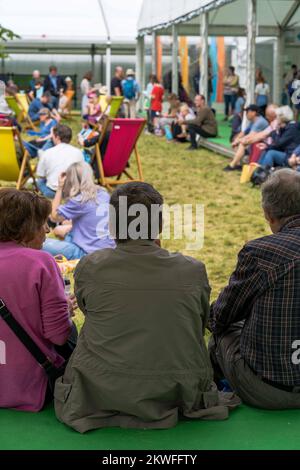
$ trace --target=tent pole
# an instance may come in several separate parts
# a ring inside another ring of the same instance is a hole
[[[274,72],[273,81],[273,102],[280,105],[282,100],[281,93],[282,95],[282,86],[284,70],[284,58],[285,40],[284,33],[280,28],[279,33],[274,42],[274,63],[273,74]]]
[[[175,93],[177,96],[179,91],[178,74],[179,70],[178,65],[178,35],[177,26],[173,24],[172,29],[172,93]]]
[[[156,36],[156,32],[153,32],[152,35],[152,73],[153,75],[157,75],[157,45]]]
[[[208,101],[208,26],[209,20],[208,13],[204,13],[201,18],[201,33],[202,41],[201,54],[200,87],[200,93],[205,96],[206,101]]]
[[[145,37],[140,35],[137,39],[136,56],[136,75],[137,81],[140,86],[141,92],[139,103],[139,108],[142,109],[143,107],[143,92],[145,88]]]
[[[255,97],[255,80],[256,58],[256,42],[257,20],[257,0],[248,0],[248,11],[247,34],[247,73],[246,86],[247,100],[247,104],[254,103]]]
[[[108,88],[108,90],[110,90],[111,82],[111,42],[109,41],[107,42],[106,55],[106,85]]]

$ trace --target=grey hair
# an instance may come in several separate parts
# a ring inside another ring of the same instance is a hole
[[[281,220],[287,218],[297,215],[300,215],[300,173],[297,172],[290,169],[283,169],[277,171],[272,175],[270,177],[262,187],[262,205],[264,210],[272,217],[277,220]]]
[[[64,198],[69,199],[73,198],[81,194],[81,203],[85,203],[89,201],[93,201],[97,203],[97,195],[99,188],[94,182],[94,177],[92,169],[88,163],[84,162],[80,162],[73,164],[67,169],[66,174],[66,179],[64,187],[63,194]]]
[[[290,106],[284,106],[277,108],[276,112],[275,110],[278,119],[280,123],[285,124],[283,123],[288,123],[294,120],[294,114]]]

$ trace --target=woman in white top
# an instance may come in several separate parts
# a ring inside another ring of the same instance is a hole
[[[82,116],[86,115],[88,111],[88,95],[92,88],[91,81],[93,76],[91,70],[84,75],[84,76],[80,86],[82,95]]]
[[[262,74],[260,74],[257,79],[257,84],[255,89],[255,93],[256,105],[261,109],[261,113],[264,117],[265,116],[265,112],[269,102],[270,88],[270,86],[266,83],[265,79]]]

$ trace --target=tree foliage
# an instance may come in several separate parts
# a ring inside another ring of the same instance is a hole
[[[21,37],[12,31],[12,30],[5,28],[0,24],[0,58],[6,58],[7,56],[6,52],[5,51],[5,42],[7,42],[9,40],[18,39]]]

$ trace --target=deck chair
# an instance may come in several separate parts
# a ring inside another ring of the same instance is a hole
[[[100,95],[99,98],[99,105],[100,103],[102,113],[105,113],[109,105],[109,97],[105,95]]]
[[[147,122],[143,119],[107,119],[102,131],[100,139],[96,147],[96,160],[100,176],[99,181],[101,185],[112,190],[112,186],[124,184],[134,181],[144,181],[140,156],[137,149],[137,142]],[[133,151],[136,157],[139,177],[135,179],[130,175],[126,168]],[[104,156],[101,155],[101,145],[110,126],[112,127],[106,150]],[[123,174],[128,177],[125,181],[121,179]],[[116,177],[116,180],[110,178]]]
[[[116,118],[121,107],[123,103],[124,99],[124,97],[122,96],[113,96],[112,98],[111,96],[110,109],[108,114],[110,118]]]
[[[29,163],[30,157],[27,151],[24,147],[19,133],[16,128],[8,127],[0,127],[0,180],[16,183],[17,189],[21,189],[29,178],[32,178],[36,189],[38,189],[36,183],[33,171]],[[21,167],[19,164],[14,136],[17,135],[18,140],[22,153]]]
[[[29,107],[29,106],[26,95],[18,94],[14,95],[16,96],[8,96],[6,97],[6,101],[8,105],[12,110],[15,113],[18,123],[23,123],[21,122],[26,121],[28,126],[33,130],[36,131],[38,130],[32,121],[28,113]]]

